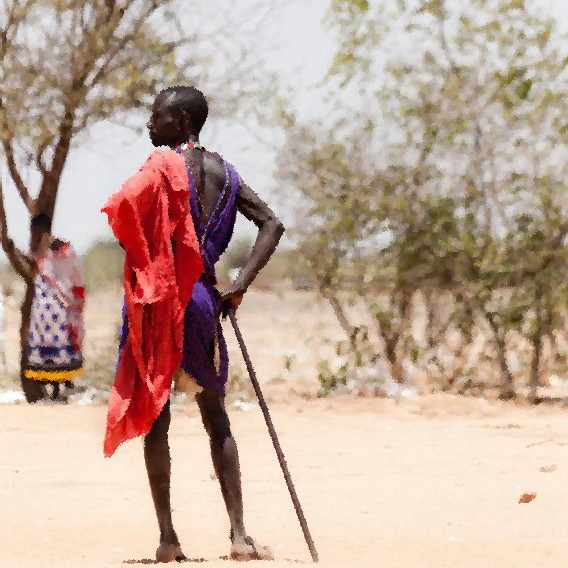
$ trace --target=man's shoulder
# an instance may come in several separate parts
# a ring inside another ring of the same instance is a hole
[[[224,178],[227,172],[235,171],[238,175],[237,171],[234,165],[227,160],[222,155],[217,152],[207,151],[206,156],[207,160],[206,165],[207,170],[214,173],[220,177]]]
[[[148,169],[157,169],[166,168],[172,165],[179,166],[183,161],[183,157],[173,150],[169,149],[155,149],[148,157],[139,169],[141,171]]]

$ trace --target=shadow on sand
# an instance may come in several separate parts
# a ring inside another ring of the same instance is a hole
[[[564,397],[537,397],[534,401],[534,405],[552,406],[561,407],[568,407],[568,397],[562,396]]]
[[[142,564],[151,565],[162,564],[154,559],[131,559],[123,561],[124,564]],[[209,560],[202,558],[187,558],[183,560],[177,561],[177,563],[203,563]]]
[[[161,564],[157,561],[152,559],[131,559],[123,561],[123,564],[143,564],[150,565]],[[187,558],[176,563],[203,563],[211,561],[204,558]],[[286,562],[292,564],[307,564],[303,561],[298,559],[282,559]],[[214,560],[220,560],[234,562],[227,555],[219,557]]]

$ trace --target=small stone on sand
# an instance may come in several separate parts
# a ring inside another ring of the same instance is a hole
[[[522,494],[519,500],[519,503],[529,503],[535,499],[537,495],[536,493],[526,493]]]

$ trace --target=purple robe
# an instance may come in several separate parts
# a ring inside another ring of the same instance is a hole
[[[208,221],[202,218],[198,202],[196,178],[188,164],[188,171],[190,207],[197,236],[200,243],[204,268],[204,273],[194,287],[192,297],[185,311],[184,350],[181,366],[184,371],[194,378],[197,384],[205,389],[212,390],[220,396],[224,396],[228,373],[228,353],[220,322],[221,294],[216,288],[215,264],[226,249],[232,237],[237,212],[236,199],[240,184],[238,175],[234,167],[223,160],[223,164],[226,170],[226,182]],[[216,347],[218,351],[218,365],[215,356]]]
[[[227,181],[208,220],[202,218],[198,200],[196,176],[188,163],[187,167],[190,209],[197,237],[200,242],[204,273],[194,286],[191,300],[185,310],[183,355],[181,368],[192,377],[200,387],[213,391],[221,397],[225,396],[225,387],[228,377],[228,353],[220,322],[221,294],[216,288],[215,264],[227,248],[233,234],[237,211],[236,198],[240,185],[239,177],[234,167],[223,159]],[[128,332],[128,326],[125,309],[123,305],[123,322],[120,334],[119,357]]]

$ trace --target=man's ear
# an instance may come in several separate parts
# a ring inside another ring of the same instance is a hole
[[[186,133],[190,132],[192,123],[190,115],[186,111],[182,110],[180,114],[181,117],[180,122],[180,128],[181,126],[183,132]]]

